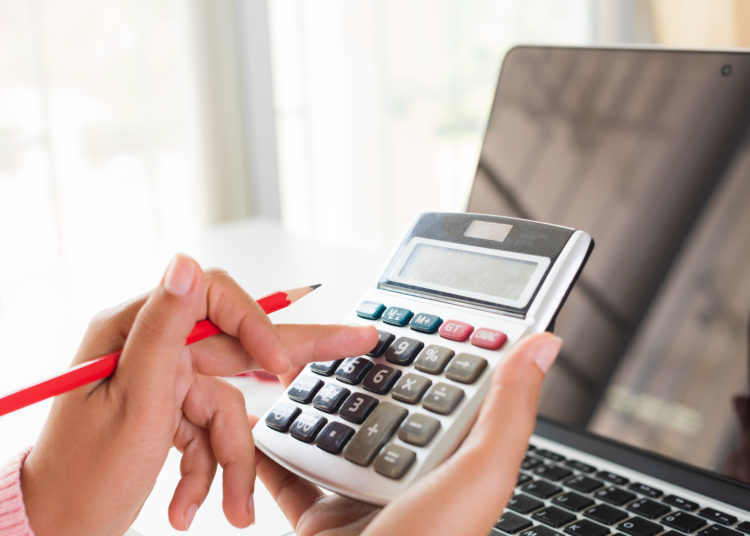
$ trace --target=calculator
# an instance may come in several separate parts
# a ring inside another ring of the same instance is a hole
[[[555,225],[507,217],[461,213],[423,213],[410,226],[373,287],[366,290],[345,322],[352,324],[372,324],[378,329],[378,343],[367,355],[308,364],[259,421],[253,431],[256,446],[283,467],[327,489],[359,500],[383,506],[452,453],[466,434],[490,386],[492,372],[512,345],[526,334],[543,331],[550,327],[593,248],[593,239],[583,231]]]

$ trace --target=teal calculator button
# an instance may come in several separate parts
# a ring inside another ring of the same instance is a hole
[[[413,316],[413,312],[406,308],[390,307],[383,313],[382,319],[385,323],[397,326],[405,326]]]
[[[357,308],[356,313],[359,317],[371,320],[376,320],[380,318],[380,317],[386,309],[384,304],[372,301],[362,301]]]
[[[410,327],[411,329],[419,332],[431,334],[436,332],[442,323],[443,321],[439,316],[430,314],[418,313],[411,319]]]

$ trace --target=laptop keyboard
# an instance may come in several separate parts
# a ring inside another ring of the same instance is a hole
[[[610,534],[633,536],[683,536],[687,534],[698,536],[742,536],[750,534],[750,518],[742,519],[652,487],[573,459],[568,459],[555,452],[530,445],[522,465],[515,492],[489,536],[606,536]]]

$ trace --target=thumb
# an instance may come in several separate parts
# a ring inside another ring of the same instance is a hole
[[[172,259],[160,283],[137,314],[124,346],[117,369],[111,383],[111,388],[118,389],[128,396],[138,400],[152,400],[156,396],[170,396],[169,402],[174,400],[175,379],[180,356],[184,350],[186,339],[192,330],[200,314],[204,283],[202,270],[196,261],[185,255],[177,254]]]

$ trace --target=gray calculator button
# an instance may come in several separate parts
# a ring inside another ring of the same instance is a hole
[[[426,415],[414,413],[410,415],[402,425],[398,432],[398,437],[403,441],[418,446],[426,446],[434,436],[440,427],[440,422],[434,418]]]
[[[408,373],[399,379],[392,391],[392,397],[397,400],[411,404],[415,404],[420,401],[425,392],[432,383],[429,379],[419,375]]]
[[[407,414],[406,410],[394,404],[387,402],[381,402],[365,421],[345,448],[343,452],[346,459],[354,463],[364,466],[369,465],[377,453],[387,442],[401,423]]]
[[[430,411],[444,415],[450,414],[455,408],[464,396],[463,391],[457,387],[449,385],[445,383],[437,383],[431,387],[424,397],[422,402],[422,406]]]
[[[472,354],[462,353],[456,356],[450,363],[446,369],[445,374],[447,378],[462,383],[469,384],[474,382],[481,374],[487,366],[487,361],[481,357]]]
[[[408,470],[414,462],[416,458],[415,453],[401,446],[391,444],[385,447],[377,457],[374,464],[374,469],[379,473],[391,479],[400,479]]]
[[[454,351],[444,347],[436,345],[430,345],[422,350],[414,364],[415,368],[420,371],[432,374],[440,374],[443,370],[448,362],[454,356]]]

